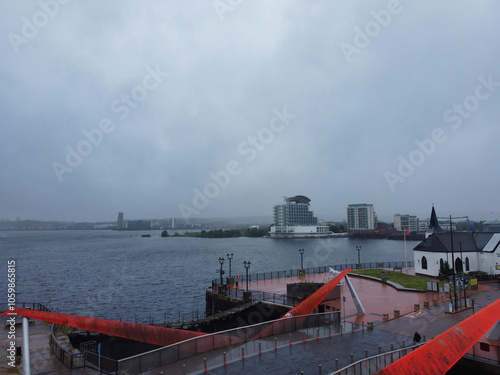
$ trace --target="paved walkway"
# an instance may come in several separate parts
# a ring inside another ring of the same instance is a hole
[[[30,346],[31,373],[39,375],[50,374],[94,375],[99,373],[90,369],[82,369],[70,370],[66,367],[52,354],[50,346],[50,337],[51,323],[40,321],[34,321],[29,324]],[[12,367],[8,365],[9,360],[6,356],[5,348],[9,348],[8,328],[4,326],[0,333],[0,346],[3,352],[0,358],[0,374],[18,374],[22,373],[22,356],[18,358],[18,362]],[[17,324],[16,331],[15,346],[22,346],[22,324]],[[2,323],[6,320],[3,318]]]
[[[344,333],[317,340],[310,334],[308,341],[287,345],[284,341],[275,351],[273,347],[259,355],[246,356],[243,361],[239,353],[240,347],[232,349],[231,356],[227,356],[228,365],[224,366],[221,353],[216,351],[193,356],[156,370],[145,373],[149,375],[158,374],[204,374],[204,358],[207,358],[207,374],[256,374],[272,372],[277,375],[288,374],[319,374],[319,364],[323,374],[328,374],[336,370],[336,358],[340,369],[350,363],[352,353],[354,361],[365,358],[365,349],[369,356],[378,353],[378,347],[382,346],[382,351],[389,351],[392,343],[395,349],[411,344],[415,330],[428,340],[436,336],[472,315],[472,308],[449,315],[449,302],[438,293],[398,291],[393,287],[375,281],[359,278],[351,277],[355,288],[368,314],[358,315],[351,298],[351,306],[346,306],[347,321],[374,321],[375,330],[367,330]],[[499,284],[482,284],[477,292],[469,292],[468,295],[475,300],[475,312],[500,297]],[[281,293],[283,288],[278,281],[259,281],[259,286],[269,292]],[[382,314],[389,313],[398,308],[402,315],[396,319],[384,320]],[[417,312],[413,311],[414,303],[420,303],[422,308],[424,300],[431,302],[431,306]],[[432,298],[446,301],[432,306]],[[349,291],[344,291],[346,296],[350,297]],[[257,290],[254,284],[250,289]],[[307,280],[313,282],[313,277]]]
[[[341,294],[346,298],[345,313],[347,321],[351,321],[359,324],[381,320],[384,314],[389,314],[389,317],[394,317],[394,310],[399,310],[402,315],[413,311],[415,303],[423,307],[425,302],[432,304],[433,299],[437,299],[440,302],[445,301],[449,298],[444,293],[432,292],[415,292],[401,291],[388,284],[356,276],[350,275],[353,286],[357,293],[367,314],[358,314],[351,295],[348,290],[347,286],[341,286]],[[295,276],[276,279],[255,281],[249,282],[249,290],[260,292],[282,294],[286,295],[286,285],[290,283],[297,283],[306,281],[326,283],[329,279],[330,273],[321,273],[317,274],[313,274],[302,277]],[[344,308],[341,304],[341,299],[327,303],[340,311],[344,317]],[[409,269],[409,274],[412,274],[413,269]]]
[[[294,332],[306,340],[295,340],[290,346],[288,334],[278,337],[278,349],[274,350],[274,337],[263,340],[262,354],[246,355],[243,361],[241,357],[241,345],[190,357],[159,369],[143,373],[148,375],[159,374],[203,374],[205,365],[204,358],[207,358],[208,374],[249,374],[272,373],[276,375],[289,374],[319,374],[319,364],[324,375],[335,371],[337,363],[340,368],[349,364],[352,354],[355,361],[365,357],[365,349],[369,355],[377,354],[379,345],[384,352],[389,350],[391,343],[397,348],[410,345],[415,331],[429,339],[447,330],[472,314],[472,308],[453,314],[448,313],[449,302],[440,293],[399,291],[389,285],[374,281],[356,277],[350,277],[367,314],[358,315],[347,287],[343,287],[342,293],[346,298],[345,314],[348,322],[373,322],[375,326],[374,330],[361,330],[351,333],[349,323],[343,334],[333,332],[331,338],[326,328],[321,330],[320,336],[325,338],[316,339],[316,330]],[[51,353],[49,345],[50,325],[41,321],[30,325],[30,337],[32,370],[32,374],[98,374],[94,371],[89,369],[67,370]],[[475,312],[500,297],[499,283],[481,284],[478,292],[468,292],[468,296],[475,300]],[[282,294],[286,288],[286,283],[302,281],[289,278],[250,282],[250,289]],[[0,374],[19,374],[22,367],[19,363],[16,368],[8,367],[6,357],[2,356],[0,360]],[[328,274],[307,275],[306,281],[328,281]],[[246,343],[246,353],[258,353],[258,341]],[[431,306],[418,312],[413,312],[413,305],[418,302],[422,308],[425,301],[431,302]],[[7,331],[4,327],[0,343],[0,347],[8,347]],[[22,329],[20,324],[16,331],[16,345],[22,345]],[[393,310],[400,310],[402,316],[393,320]],[[227,365],[223,365],[222,351],[226,351]],[[446,301],[433,306],[432,298]],[[383,318],[383,314],[389,314],[391,319],[386,322]]]

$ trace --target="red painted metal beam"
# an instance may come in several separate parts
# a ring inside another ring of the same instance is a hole
[[[487,306],[470,317],[461,322],[397,361],[377,373],[377,375],[437,375],[444,374],[453,367],[456,362],[465,355],[472,346],[476,343],[497,323],[500,318],[500,298],[498,300]]]
[[[300,325],[306,318],[306,316],[312,313],[313,311],[328,295],[332,291],[351,269],[346,269],[319,289],[305,300],[291,310],[276,321],[275,321],[253,337],[252,339],[266,337],[272,335],[276,331],[281,331],[283,328],[283,322],[280,320],[296,316],[304,316],[296,319],[294,326]]]
[[[282,317],[283,318],[300,315],[307,315],[313,312],[314,310],[328,295],[347,274],[349,272],[353,270],[347,268],[334,278],[324,285],[313,294],[305,300],[295,307]]]
[[[195,337],[206,335],[206,333],[202,333],[177,329],[154,326],[109,320],[50,312],[19,308],[15,308],[15,310],[5,312],[0,315],[5,315],[15,313],[20,316],[35,319],[82,329],[94,332],[98,332],[110,335],[152,344],[156,345],[165,346],[169,345]]]

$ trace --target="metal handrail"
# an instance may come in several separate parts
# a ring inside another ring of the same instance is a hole
[[[327,375],[346,375],[351,374],[372,375],[398,360],[405,355],[426,343],[424,342],[418,344],[382,353],[356,361],[343,368],[330,373]]]

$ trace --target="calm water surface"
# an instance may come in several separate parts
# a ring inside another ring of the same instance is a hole
[[[279,240],[267,238],[238,238],[216,239],[160,237],[160,231],[149,231],[151,238],[142,238],[140,232],[91,231],[18,231],[12,232],[0,232],[0,259],[3,271],[0,275],[0,291],[4,291],[5,298],[0,299],[4,312],[7,292],[7,260],[16,260],[16,301],[21,302],[41,302],[54,311],[65,313],[128,321],[149,322],[151,317],[157,322],[176,319],[179,313],[205,312],[205,289],[211,285],[211,280],[219,277],[219,257],[226,257],[226,253],[233,253],[232,274],[245,274],[243,260],[251,261],[250,273],[290,270],[300,268],[299,248],[305,249],[304,267],[314,267],[358,262],[356,245],[362,245],[361,262],[405,261],[404,243],[400,241],[351,239],[347,238]],[[413,248],[419,242],[407,241],[408,261],[413,259]],[[223,268],[228,274],[228,259]]]

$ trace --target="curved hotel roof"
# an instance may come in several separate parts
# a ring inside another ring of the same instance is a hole
[[[309,205],[311,200],[307,197],[302,195],[295,195],[297,196],[287,198],[286,196],[285,198],[285,202],[288,203],[301,203]]]

